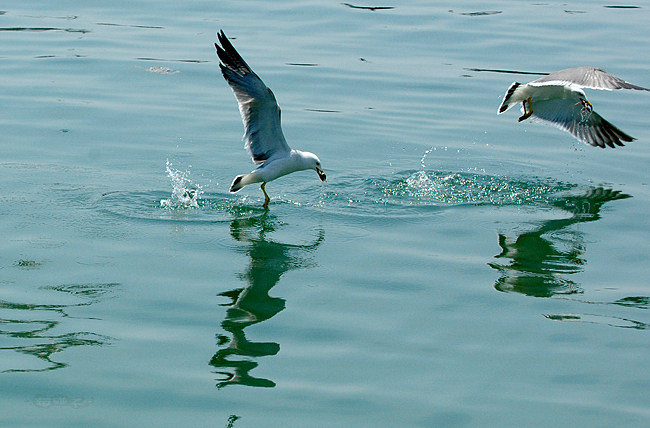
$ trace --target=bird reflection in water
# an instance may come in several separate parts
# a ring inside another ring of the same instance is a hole
[[[67,284],[41,287],[40,291],[51,291],[68,294],[80,300],[77,304],[42,304],[6,301],[0,299],[0,340],[7,346],[0,346],[0,351],[11,351],[30,358],[26,359],[12,357],[4,359],[10,366],[0,365],[0,373],[19,372],[43,372],[66,368],[68,364],[57,360],[66,349],[81,346],[106,346],[114,340],[110,337],[87,331],[78,331],[72,326],[78,324],[66,322],[70,317],[70,310],[92,305],[101,301],[119,288],[119,283],[90,283],[86,284]],[[21,260],[16,264],[21,268],[38,268],[39,263]]]
[[[236,241],[245,244],[237,250],[250,258],[250,263],[238,277],[246,283],[245,287],[226,291],[218,294],[231,300],[227,305],[226,317],[220,326],[230,335],[222,334],[217,335],[217,342],[220,348],[211,359],[210,363],[222,377],[217,384],[218,389],[233,384],[260,387],[274,387],[276,383],[267,379],[255,378],[248,373],[258,366],[257,358],[277,354],[281,346],[274,342],[250,342],[245,335],[245,328],[270,319],[285,308],[285,300],[278,297],[270,297],[269,292],[277,284],[284,273],[293,269],[308,268],[315,265],[310,256],[324,240],[324,231],[318,230],[313,242],[304,244],[287,244],[268,239],[268,235],[281,228],[282,223],[273,216],[266,213],[258,217],[234,219],[231,223],[230,234]]]
[[[509,263],[492,262],[488,264],[502,274],[494,286],[498,291],[519,293],[536,297],[549,297],[560,294],[564,295],[582,293],[580,286],[564,276],[581,272],[584,264],[585,239],[582,232],[568,227],[575,224],[595,221],[599,219],[602,206],[609,201],[626,199],[630,196],[611,189],[599,188],[591,188],[582,195],[561,197],[552,203],[552,207],[561,209],[571,214],[568,218],[547,220],[531,231],[523,233],[513,239],[499,233],[499,244],[503,251],[494,258],[509,261]]]

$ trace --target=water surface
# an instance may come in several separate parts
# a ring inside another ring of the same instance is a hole
[[[595,65],[638,85],[648,87],[648,9],[643,5],[454,2],[348,3],[317,1],[184,3],[145,1],[96,5],[8,2],[0,10],[1,68],[0,204],[0,379],[4,426],[229,426],[471,427],[542,426],[645,427],[650,416],[648,357],[650,162],[649,96],[643,93],[587,91],[598,113],[638,139],[625,147],[605,150],[587,147],[555,128],[517,121],[517,112],[496,116],[502,95],[514,79],[525,83],[536,76],[497,71],[544,73],[578,65]],[[262,210],[263,195],[256,185],[229,195],[231,178],[254,168],[241,143],[242,127],[234,97],[219,72],[213,44],[221,28],[282,104],[285,136],[292,146],[318,153],[329,178],[324,186],[312,172],[297,173],[269,184],[270,210]]]

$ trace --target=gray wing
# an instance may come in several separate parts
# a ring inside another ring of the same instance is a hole
[[[591,146],[603,148],[608,147],[624,146],[623,142],[630,142],[635,139],[617,128],[594,111],[588,111],[580,104],[576,105],[575,100],[560,99],[532,102],[533,113],[532,118],[537,121],[555,126],[570,133],[578,140]]]
[[[581,88],[602,89],[606,90],[631,89],[637,90],[650,91],[649,89],[632,84],[608,73],[599,68],[588,66],[580,66],[562,70],[555,72],[529,83],[532,86],[557,85],[573,85]]]
[[[218,38],[220,45],[215,43],[217,54],[221,62],[220,66],[223,76],[235,94],[245,129],[244,139],[245,147],[256,164],[262,163],[271,157],[279,153],[285,153],[291,150],[284,137],[281,127],[281,112],[273,93],[251,69],[229,41],[223,31],[219,31]]]

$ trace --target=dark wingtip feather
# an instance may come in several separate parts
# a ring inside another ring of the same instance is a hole
[[[650,91],[650,89],[636,85],[626,81],[625,81],[621,84],[621,88],[624,89],[630,89],[644,91]]]
[[[603,149],[608,147],[613,148],[626,146],[623,142],[631,142],[636,139],[624,132],[609,122],[601,118],[602,122],[599,127],[593,128],[587,131],[586,135],[580,140],[592,146],[603,148]]]
[[[219,44],[215,43],[217,54],[223,66],[228,69],[242,76],[252,72],[252,69],[248,65],[230,42],[224,32],[221,30],[217,35]]]

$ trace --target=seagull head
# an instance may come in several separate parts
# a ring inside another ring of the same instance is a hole
[[[322,182],[326,182],[326,174],[322,168],[321,163],[319,159],[315,154],[308,152],[300,152],[304,160],[305,164],[304,163],[305,169],[314,169],[317,173]]]
[[[321,167],[320,162],[317,158],[316,164],[314,168],[322,182],[326,182],[326,175],[322,168]]]

